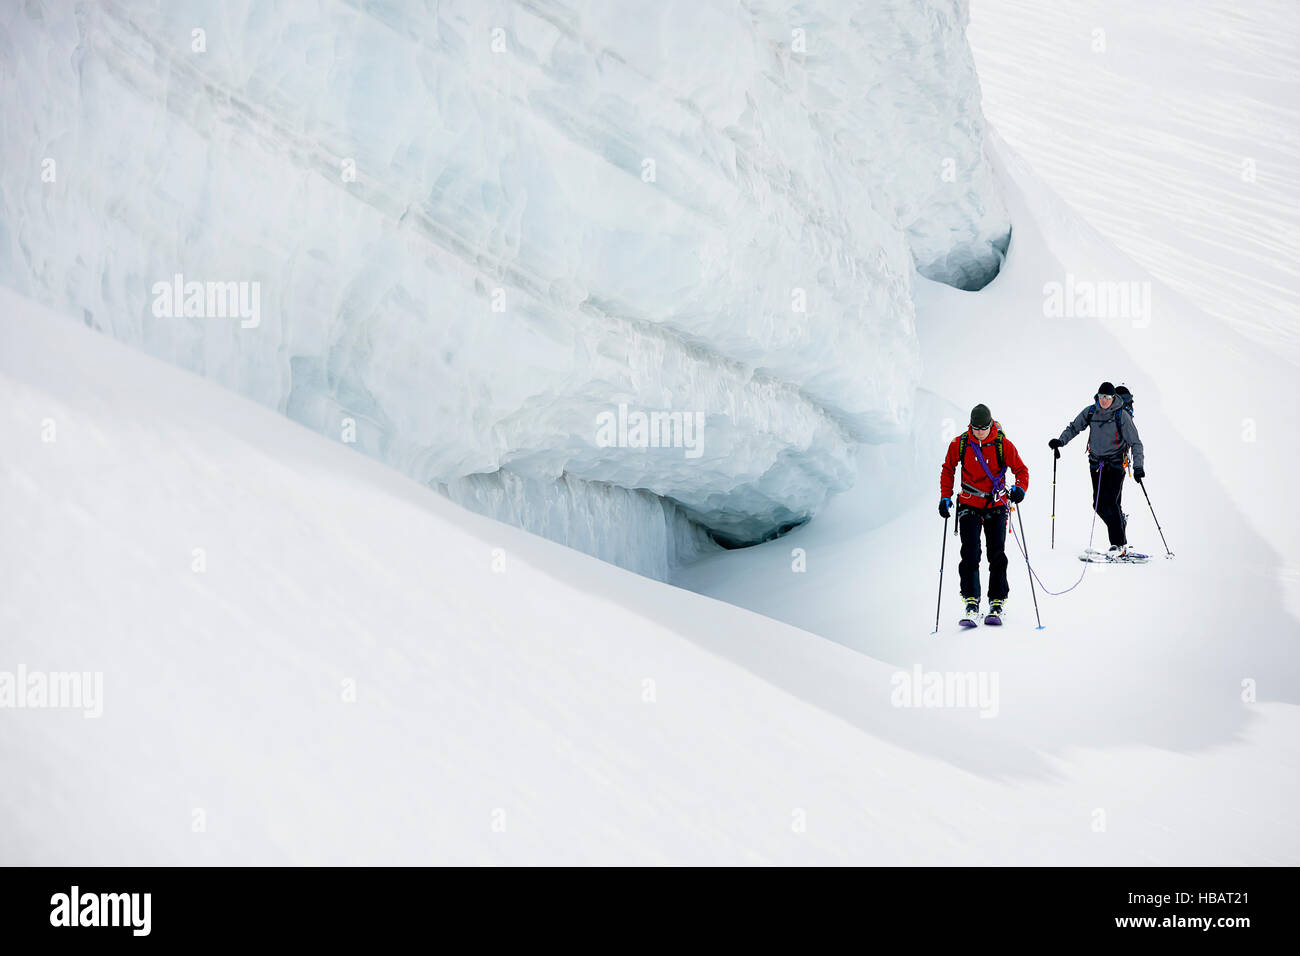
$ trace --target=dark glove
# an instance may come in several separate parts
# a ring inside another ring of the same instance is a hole
[[[1017,485],[1009,489],[1008,496],[1012,502],[1017,504],[1023,501],[1025,496],[1025,492],[1023,488]]]
[[[941,499],[939,506],[939,514],[945,519],[949,518],[951,505],[952,504],[951,499],[946,497]]]
[[[1060,452],[1059,450],[1062,445],[1061,440],[1054,438],[1049,441],[1049,446],[1054,452],[1054,458],[1059,459],[1060,457]]]
[[[1145,472],[1143,468],[1135,468],[1133,472],[1134,479],[1141,484],[1145,476]]]

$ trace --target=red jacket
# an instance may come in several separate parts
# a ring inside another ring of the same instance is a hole
[[[1002,495],[996,503],[986,497],[992,488],[992,483],[977,459],[974,448],[977,443],[989,469],[996,477],[998,466],[996,447],[996,437],[999,426],[995,421],[987,439],[979,444],[968,427],[966,450],[961,470],[962,489],[956,502],[967,507],[984,508],[1002,504],[1005,496],[1005,481]],[[952,498],[961,436],[959,434],[950,444],[940,475],[941,498]],[[1015,475],[1016,485],[1027,491],[1028,485],[1028,470],[1013,443],[1004,436],[1003,451],[1006,468]],[[982,492],[984,496],[972,493],[972,488]]]

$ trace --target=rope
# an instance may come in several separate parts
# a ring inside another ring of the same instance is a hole
[[[1091,562],[1085,562],[1078,579],[1067,588],[1061,591],[1053,591],[1047,588],[1029,561],[1026,550],[1015,531],[1014,524],[1010,522],[1008,515],[1008,526],[1017,545],[1033,577],[1046,594],[1053,596],[1058,596],[1068,593],[1078,587],[1084,578]],[[1098,471],[1097,495],[1094,504],[1094,514],[1089,536],[1088,549],[1091,550],[1093,542],[1101,489],[1101,474],[1104,464],[1100,464]]]

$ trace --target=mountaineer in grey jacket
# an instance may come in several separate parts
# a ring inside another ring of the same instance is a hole
[[[1143,445],[1135,425],[1129,404],[1130,392],[1125,388],[1116,389],[1110,382],[1103,382],[1095,395],[1093,404],[1085,407],[1061,433],[1059,437],[1048,441],[1056,458],[1060,457],[1059,449],[1087,428],[1088,434],[1088,454],[1095,512],[1106,523],[1112,552],[1121,554],[1128,549],[1125,530],[1126,521],[1121,503],[1126,460],[1131,456],[1134,479],[1140,483],[1145,478]]]

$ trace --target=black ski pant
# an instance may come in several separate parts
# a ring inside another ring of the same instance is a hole
[[[957,521],[961,542],[959,569],[960,588],[963,598],[981,598],[981,591],[979,570],[981,555],[981,533],[987,545],[989,569],[989,599],[1005,599],[1010,592],[1007,573],[1008,559],[1005,548],[1008,513],[1006,505],[983,509],[958,507]]]
[[[1121,507],[1122,490],[1125,474],[1122,464],[1107,462],[1090,462],[1090,469],[1093,497],[1096,513],[1106,524],[1111,545],[1123,546],[1127,543],[1125,531],[1126,520]]]

